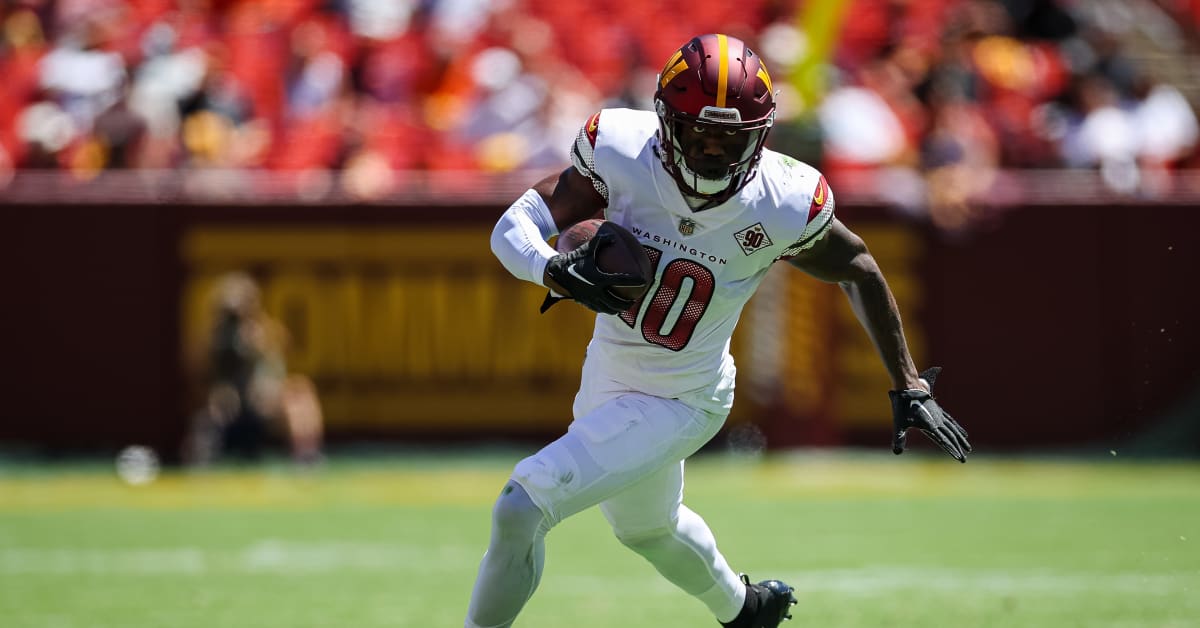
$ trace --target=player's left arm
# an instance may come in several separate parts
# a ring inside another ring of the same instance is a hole
[[[971,450],[965,431],[931,396],[933,382],[940,370],[935,368],[919,374],[909,351],[898,306],[882,272],[864,241],[836,218],[832,218],[831,226],[815,243],[790,257],[789,263],[817,279],[838,284],[846,294],[857,317],[879,352],[892,382],[891,397],[894,421],[893,450],[898,454],[904,450],[906,431],[912,427],[918,428],[950,455],[963,462]]]
[[[880,353],[895,389],[925,389],[908,349],[897,304],[877,263],[862,239],[834,217],[832,225],[825,235],[811,247],[801,251],[790,259],[789,263],[821,281],[839,284],[848,297],[856,315]]]

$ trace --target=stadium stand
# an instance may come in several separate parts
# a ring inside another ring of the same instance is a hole
[[[938,224],[952,230],[971,220],[965,199],[990,196],[1005,169],[1080,169],[1095,172],[1109,191],[1157,198],[1179,192],[1175,171],[1197,167],[1196,54],[1198,3],[1181,1],[1083,2],[964,0],[852,0],[827,34],[799,3],[764,0],[737,3],[697,0],[681,7],[663,2],[516,0],[401,2],[374,0],[16,0],[1,7],[0,72],[7,84],[0,96],[0,183],[22,170],[51,168],[85,181],[116,170],[317,173],[309,190],[336,189],[353,198],[379,199],[404,184],[399,172],[501,173],[558,167],[581,121],[599,106],[650,107],[646,96],[663,56],[692,34],[723,29],[753,42],[770,62],[781,90],[781,118],[772,145],[820,165],[835,184],[870,170],[896,206],[929,213]],[[813,66],[805,60],[823,37],[837,43]]]

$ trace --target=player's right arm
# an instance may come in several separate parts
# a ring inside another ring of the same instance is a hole
[[[560,254],[546,241],[569,226],[602,213],[606,203],[593,186],[590,180],[571,166],[558,175],[550,176],[537,183],[508,208],[497,223],[491,237],[491,249],[508,271],[518,278],[547,287],[560,295],[570,295],[569,291],[551,277],[548,270],[549,262]]]
[[[498,221],[491,238],[492,250],[504,266],[516,277],[548,288],[557,295],[571,295],[571,289],[551,276],[555,268],[549,263],[559,255],[547,242],[550,237],[583,220],[600,216],[607,203],[607,189],[596,169],[594,150],[598,135],[600,112],[592,116],[581,129],[572,147],[572,165],[557,175],[550,176],[537,183],[513,204]]]
[[[533,188],[545,199],[546,204],[558,230],[561,231],[577,223],[590,218],[600,217],[608,201],[598,193],[590,179],[579,172],[575,166],[570,166],[556,176],[552,175],[535,184]]]

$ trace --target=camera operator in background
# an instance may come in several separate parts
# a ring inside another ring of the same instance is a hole
[[[235,272],[224,276],[218,282],[212,297],[212,320],[197,375],[202,384],[203,406],[193,417],[190,433],[184,447],[184,461],[201,466],[227,455],[242,461],[258,461],[269,444],[281,439],[287,442],[291,457],[299,464],[313,464],[321,459],[323,428],[322,412],[314,384],[307,376],[288,372],[286,362],[287,331],[279,321],[269,316],[262,307],[260,289],[254,279],[245,273]]]

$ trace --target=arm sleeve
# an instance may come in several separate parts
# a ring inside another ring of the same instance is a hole
[[[545,240],[558,233],[554,220],[545,201],[537,191],[530,189],[508,208],[496,225],[491,236],[491,250],[506,269],[517,278],[542,286],[546,263],[558,254]]]

